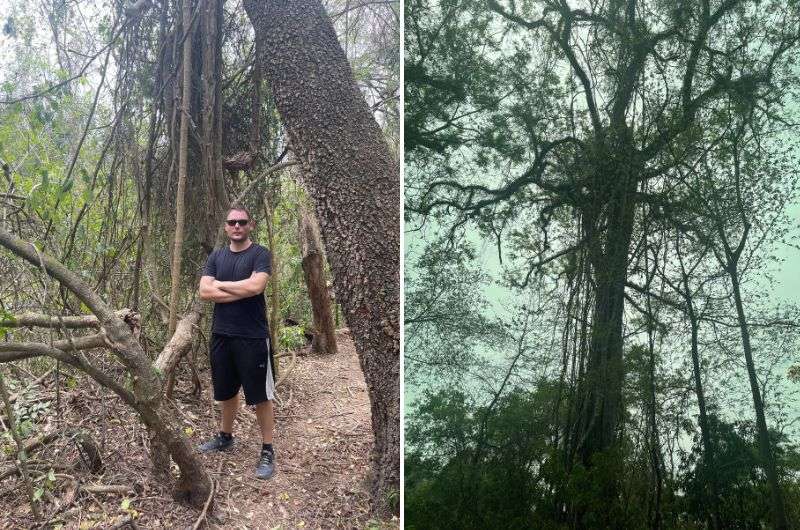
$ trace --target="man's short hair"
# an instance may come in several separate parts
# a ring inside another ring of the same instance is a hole
[[[248,209],[242,205],[238,203],[235,203],[231,205],[226,213],[226,217],[231,211],[241,211],[246,213],[247,215],[248,221],[252,221],[252,217]]]

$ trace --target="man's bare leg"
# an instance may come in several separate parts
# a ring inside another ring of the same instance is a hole
[[[259,403],[255,406],[257,419],[261,430],[262,438],[262,443],[267,444],[273,444],[274,418],[274,412],[272,400],[267,400],[267,401]]]
[[[233,424],[238,412],[239,406],[239,395],[238,392],[235,396],[225,401],[220,402],[221,409],[220,432],[216,434],[210,439],[199,445],[199,451],[205,453],[215,451],[223,451],[232,447],[233,443],[232,430],[233,432]]]
[[[233,433],[233,424],[239,409],[239,392],[232,398],[228,400],[220,402],[222,414],[220,428],[221,432],[229,433]]]

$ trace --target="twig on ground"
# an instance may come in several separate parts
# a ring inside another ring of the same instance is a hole
[[[50,369],[38,378],[25,387],[26,388],[19,391],[9,397],[10,404],[14,404],[19,397],[32,387],[41,383],[52,373],[54,369]]]
[[[210,491],[207,499],[205,503],[202,511],[193,525],[192,530],[197,530],[204,521],[209,507],[214,496],[214,493],[217,486],[217,482],[216,479],[212,479],[212,487]]]
[[[205,503],[202,511],[193,525],[192,530],[197,530],[205,519],[216,490],[218,487],[218,479],[212,479],[212,487],[210,491],[207,499]],[[217,473],[221,472],[223,460],[220,460],[217,466]]]
[[[131,515],[127,515],[127,516],[113,526],[109,527],[109,530],[115,530],[124,528],[127,526],[134,529],[138,529],[138,526],[135,521]]]
[[[289,375],[296,365],[297,357],[295,350],[291,350],[292,354],[291,359],[289,366],[282,370],[281,371],[280,375],[275,383],[275,386],[278,387],[282,382],[286,380],[287,376]]]
[[[135,493],[135,489],[133,487],[125,485],[113,485],[93,484],[88,485],[83,485],[79,488],[83,491],[94,494],[109,493],[125,495],[131,493],[131,494]]]

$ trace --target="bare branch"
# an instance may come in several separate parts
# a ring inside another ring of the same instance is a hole
[[[100,323],[98,319],[95,315],[61,316],[63,317],[26,312],[9,318],[0,319],[0,327],[7,328],[35,327],[56,328],[64,327],[72,329],[83,328],[100,328]],[[118,317],[125,320],[137,314],[131,310],[126,308],[114,312]]]

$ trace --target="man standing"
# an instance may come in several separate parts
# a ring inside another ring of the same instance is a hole
[[[262,436],[262,447],[256,470],[256,478],[269,479],[274,473],[273,427],[274,423],[273,403],[275,388],[273,358],[270,345],[265,303],[263,293],[271,271],[271,252],[252,242],[249,237],[254,225],[248,210],[240,205],[232,205],[227,214],[224,228],[230,244],[210,254],[200,283],[199,294],[202,299],[215,301],[214,307],[210,356],[215,400],[221,402],[222,414],[219,433],[199,446],[201,452],[222,451],[231,448],[234,442],[232,434],[234,420],[239,408],[239,388],[243,387],[246,405],[254,405]]]

